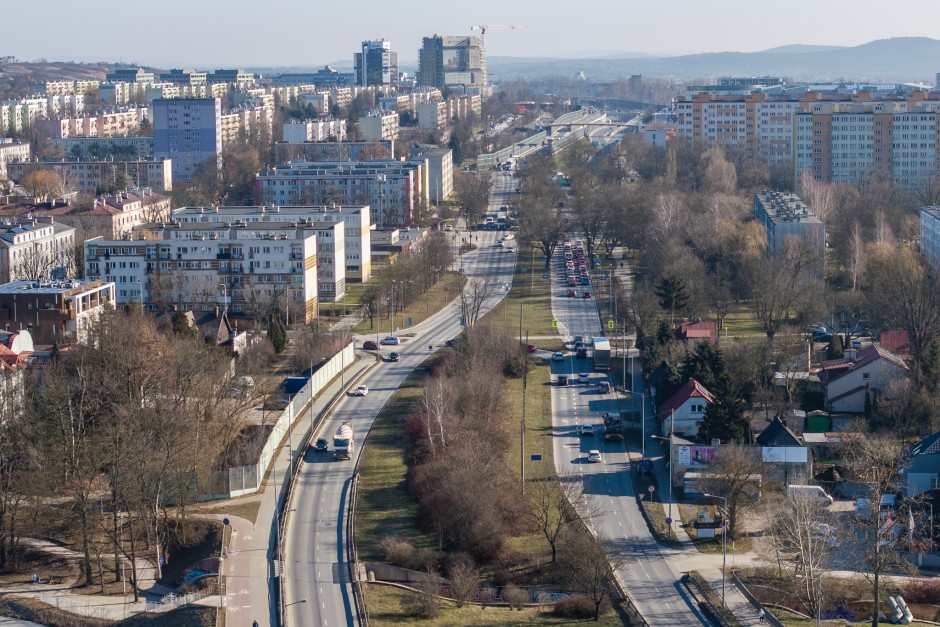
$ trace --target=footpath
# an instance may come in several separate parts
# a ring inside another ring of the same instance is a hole
[[[654,414],[653,406],[649,396],[644,396],[646,419],[645,431],[646,435],[645,449],[647,458],[652,460],[654,473],[661,490],[664,511],[662,516],[666,517],[672,500],[672,529],[682,546],[667,559],[678,573],[698,570],[720,596],[722,588],[722,555],[704,554],[698,551],[682,524],[676,500],[668,487],[670,483],[669,467],[664,454],[664,443],[652,437],[659,434],[659,421]],[[755,609],[729,579],[725,584],[725,602],[740,622],[747,627],[760,624]],[[633,271],[628,261],[621,262],[623,251],[619,249],[613,254],[618,263],[612,271],[613,279],[619,282],[622,289],[629,294],[633,289]],[[646,392],[640,359],[630,359],[633,365],[632,378],[632,389],[642,389]],[[755,553],[736,555],[736,563],[752,563],[758,557]],[[639,356],[637,349],[630,349],[634,358]],[[729,560],[727,572],[731,572]]]

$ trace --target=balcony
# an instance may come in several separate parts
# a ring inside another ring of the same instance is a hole
[[[216,259],[221,260],[228,260],[232,257],[231,253],[227,252],[220,252],[216,255]]]

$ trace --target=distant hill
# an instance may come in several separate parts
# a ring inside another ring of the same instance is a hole
[[[842,78],[873,81],[906,82],[921,80],[933,83],[933,78],[940,69],[940,40],[921,37],[881,39],[853,47],[806,46],[796,45],[749,53],[730,52],[706,53],[667,57],[621,59],[585,59],[490,57],[487,61],[488,69],[494,76],[507,78],[552,75],[570,76],[582,70],[588,79],[604,80],[632,74],[683,79],[738,75],[746,76],[777,75],[799,80],[834,80]]]
[[[112,64],[57,62],[18,62],[0,64],[0,77],[7,79],[23,79],[38,82],[61,80],[94,80],[105,81],[105,75],[117,65]]]

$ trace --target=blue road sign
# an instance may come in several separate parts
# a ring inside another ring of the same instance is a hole
[[[540,454],[533,454],[530,459],[532,460],[530,461],[541,461],[542,459],[542,455]]]
[[[412,317],[408,317],[407,320],[407,326],[411,327],[413,323],[413,319]]]
[[[550,275],[548,274],[542,274],[542,279],[549,279],[550,277]]]
[[[545,256],[543,256],[539,259],[543,262],[545,262],[547,261],[547,257]]]
[[[602,275],[598,277],[598,279],[604,281],[608,280],[608,276],[606,275]]]

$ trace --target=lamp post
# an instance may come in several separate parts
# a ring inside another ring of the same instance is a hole
[[[383,230],[386,226],[385,222],[384,201],[384,185],[387,179],[386,174],[378,174],[375,179],[379,186],[379,195],[380,199],[379,204],[379,222]]]
[[[672,496],[673,484],[673,462],[674,454],[672,443],[674,431],[674,411],[671,412],[670,432],[668,437],[651,435],[652,438],[669,443],[669,506],[668,517],[672,520],[672,504],[673,500]],[[657,414],[658,416],[662,414]]]
[[[223,315],[227,310],[227,287],[225,283],[219,283],[220,287],[222,288],[223,294],[223,309],[222,307]]]
[[[703,495],[707,498],[722,499],[723,503],[722,522],[722,542],[723,546],[722,581],[722,606],[725,606],[726,567],[727,545],[727,531],[728,521],[727,498],[726,496],[713,495],[707,493]]]

